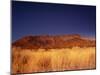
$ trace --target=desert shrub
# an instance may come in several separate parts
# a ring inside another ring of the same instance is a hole
[[[20,71],[23,73],[27,73],[29,69],[28,70],[29,66],[29,62],[30,58],[28,55],[23,55],[20,61],[21,61],[20,64]]]
[[[70,46],[67,48],[71,49],[74,47]]]
[[[49,57],[43,57],[39,59],[37,63],[38,68],[41,70],[46,70],[44,71],[50,70],[51,66],[51,58]]]
[[[22,60],[22,64],[27,64],[29,59],[29,57],[28,56],[24,56]]]
[[[51,49],[45,48],[45,51],[49,51]]]

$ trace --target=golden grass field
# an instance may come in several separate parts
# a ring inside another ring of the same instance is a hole
[[[48,50],[43,49],[33,50],[35,49],[27,50],[29,49],[24,50],[26,49],[23,50],[19,48],[13,48],[12,53],[12,73],[28,73],[41,72],[56,71],[72,70],[87,69],[95,69],[96,67],[96,59],[95,55],[96,57],[95,53],[96,55],[95,47],[82,48],[76,47],[72,47],[74,48],[69,49],[71,48],[54,49],[46,49]]]

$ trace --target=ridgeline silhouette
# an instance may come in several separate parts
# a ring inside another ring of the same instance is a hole
[[[27,36],[23,37],[20,39],[12,43],[12,47],[19,47],[25,49],[40,49],[38,48],[49,49],[61,48],[65,48],[80,47],[95,47],[95,40],[91,40],[82,38],[79,34],[70,34],[68,35],[45,35],[31,36]]]

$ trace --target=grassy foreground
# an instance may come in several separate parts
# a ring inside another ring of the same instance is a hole
[[[41,72],[56,71],[72,70],[87,69],[95,69],[96,67],[96,63],[95,59],[96,61],[95,57],[96,59],[95,55],[96,57],[95,53],[96,55],[95,47],[82,48],[76,47],[72,47],[74,48],[69,49],[71,48],[54,49],[40,49],[36,50],[32,49],[31,50],[25,49],[24,50],[19,48],[13,48],[12,53],[12,73],[28,73]]]

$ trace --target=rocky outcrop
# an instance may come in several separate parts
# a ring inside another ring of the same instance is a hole
[[[19,47],[27,49],[34,49],[43,48],[47,49],[58,48],[71,48],[76,46],[81,47],[95,47],[95,40],[92,40],[84,39],[78,34],[72,34],[68,35],[54,35],[56,36],[50,35],[46,35],[32,36],[26,36],[12,43],[12,46],[15,47]]]

